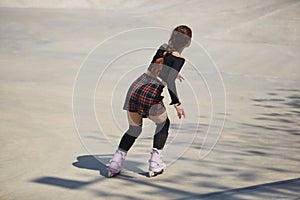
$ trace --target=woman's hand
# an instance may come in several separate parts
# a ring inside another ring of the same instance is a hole
[[[180,120],[182,117],[182,115],[185,119],[185,113],[183,107],[180,105],[176,105],[174,106],[177,112],[177,116],[179,117]]]
[[[178,78],[181,83],[184,79],[184,78],[181,74],[178,74],[177,76],[177,80]]]

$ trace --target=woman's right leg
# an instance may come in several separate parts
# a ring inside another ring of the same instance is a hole
[[[152,121],[156,123],[156,128],[154,137],[153,142],[153,148],[151,152],[151,156],[149,160],[149,177],[155,176],[159,174],[163,173],[164,170],[166,166],[162,159],[163,155],[162,154],[162,149],[164,148],[166,141],[168,137],[168,133],[170,122],[167,115],[166,110],[164,113],[158,116],[152,116],[148,118],[152,120]]]
[[[156,123],[156,128],[153,143],[153,148],[155,148],[160,150],[164,148],[166,141],[168,137],[170,122],[166,110],[164,113],[158,116],[149,116],[149,119]]]
[[[129,151],[129,150],[133,145],[137,137],[141,134],[142,130],[142,116],[139,114],[135,112],[127,112],[129,127],[130,128],[126,131],[121,139],[119,146],[119,150],[121,150],[125,152]]]

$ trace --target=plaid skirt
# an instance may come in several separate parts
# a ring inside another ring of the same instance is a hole
[[[160,95],[163,91],[164,86],[155,78],[145,73],[144,73],[132,83],[127,93],[123,109],[128,111],[131,112],[136,112],[142,115],[144,118],[150,116],[158,116],[162,114],[166,111],[166,109],[163,103],[163,96]]]

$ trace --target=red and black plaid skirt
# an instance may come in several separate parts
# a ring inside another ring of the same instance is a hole
[[[163,91],[164,86],[155,78],[148,75],[144,73],[132,83],[127,93],[123,109],[128,111],[131,112],[136,112],[140,114],[144,117],[153,116],[158,116],[162,114],[166,111],[166,109],[162,101],[163,97],[161,94]]]

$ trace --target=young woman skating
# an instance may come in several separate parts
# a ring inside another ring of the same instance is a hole
[[[154,56],[146,72],[136,79],[131,85],[127,93],[123,109],[127,111],[129,129],[125,132],[120,141],[119,146],[109,164],[108,171],[108,177],[111,177],[121,172],[125,158],[127,153],[134,143],[136,139],[142,132],[143,118],[147,118],[151,120],[156,124],[156,128],[153,141],[153,147],[151,152],[151,156],[149,160],[149,177],[155,176],[162,173],[167,165],[162,160],[162,151],[167,140],[170,123],[163,101],[163,96],[161,96],[164,88],[167,87],[171,100],[170,105],[173,105],[180,120],[182,116],[185,116],[184,110],[179,100],[177,93],[175,81],[177,78],[181,80],[183,79],[179,73],[185,61],[181,54],[184,49],[190,45],[192,36],[192,31],[188,26],[184,25],[177,26],[172,32],[171,36],[167,44],[161,45]]]

